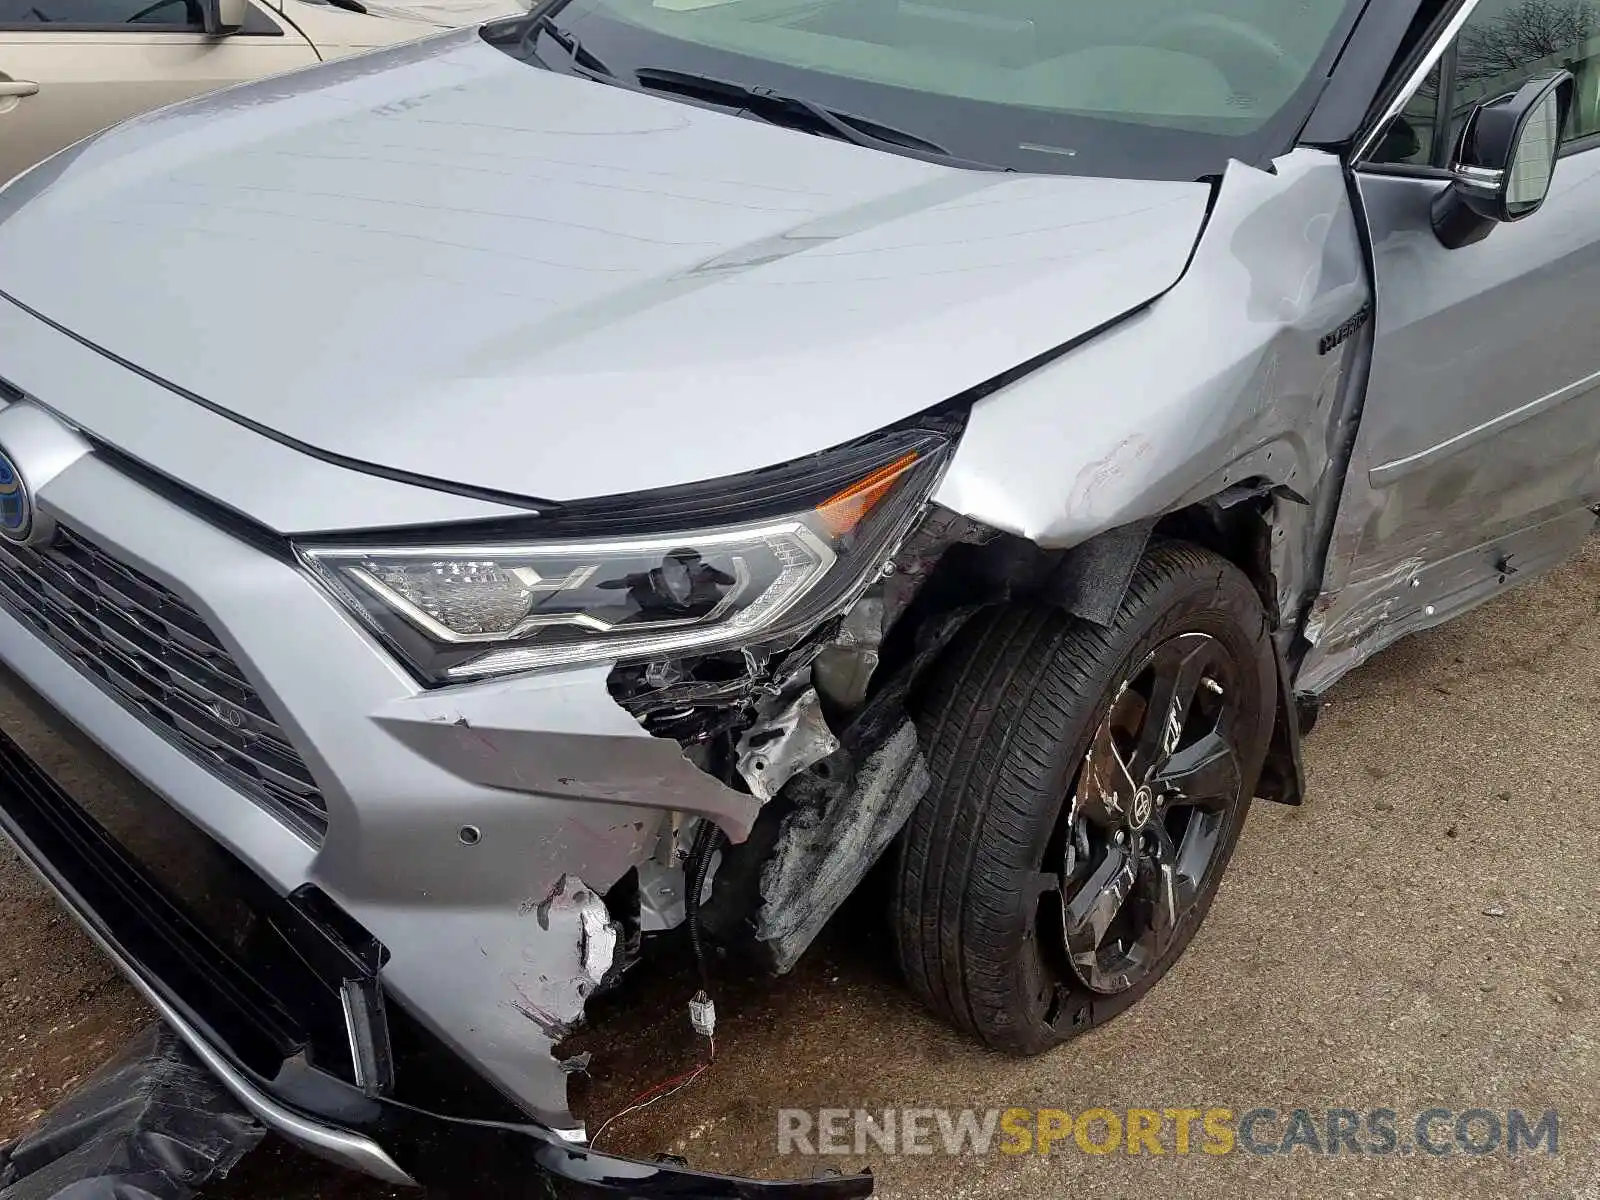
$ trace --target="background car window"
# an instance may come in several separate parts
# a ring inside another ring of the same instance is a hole
[[[1576,99],[1562,141],[1567,144],[1600,134],[1600,3],[1595,0],[1482,0],[1443,60],[1385,136],[1374,158],[1381,162],[1446,167],[1467,116],[1481,102],[1513,91],[1534,75],[1554,69],[1568,68],[1577,78]]]
[[[0,0],[0,29],[29,29],[55,25],[74,27],[154,26],[168,28],[199,28],[202,22],[198,0]]]

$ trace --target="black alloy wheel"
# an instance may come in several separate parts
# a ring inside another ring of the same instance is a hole
[[[1246,802],[1238,747],[1237,669],[1215,637],[1202,633],[1179,634],[1152,651],[1118,690],[1096,733],[1061,819],[1060,854],[1046,859],[1060,870],[1044,879],[1046,892],[1060,896],[1064,951],[1078,980],[1095,993],[1113,995],[1135,986],[1161,962],[1215,866],[1232,810]]]
[[[1146,552],[1112,626],[1100,627],[1047,607],[1008,605],[977,615],[953,644],[913,704],[933,782],[901,837],[893,914],[900,959],[910,986],[931,1008],[995,1048],[1023,1054],[1039,1053],[1124,1011],[1161,978],[1193,938],[1212,902],[1244,821],[1271,735],[1277,677],[1265,614],[1251,582],[1227,560],[1188,544],[1157,542]]]

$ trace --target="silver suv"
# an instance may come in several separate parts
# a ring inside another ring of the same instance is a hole
[[[300,1143],[394,1182],[450,1173],[452,1157],[522,1182],[532,1170],[615,1195],[861,1196],[867,1177],[764,1186],[594,1153],[567,1100],[567,1035],[649,945],[699,961],[709,1002],[728,954],[787,970],[876,862],[894,882],[890,921],[908,986],[939,1014],[999,1050],[1037,1054],[1113,1017],[1153,987],[1194,937],[1254,799],[1300,802],[1299,739],[1329,685],[1379,648],[1540,575],[1586,539],[1600,498],[1600,78],[1593,6],[1531,40],[1517,0],[1122,0],[553,0],[525,16],[233,90],[133,120],[44,161],[0,194],[0,645],[10,693],[45,714],[3,743],[2,827],[170,1022],[260,1118]],[[712,1046],[714,1006],[698,1002],[683,1037]],[[51,728],[96,747],[66,759]]]

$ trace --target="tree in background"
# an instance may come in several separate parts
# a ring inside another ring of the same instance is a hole
[[[1586,43],[1600,36],[1600,5],[1590,0],[1521,0],[1498,17],[1482,24],[1470,23],[1460,39],[1457,77],[1460,82],[1486,81],[1517,74],[1542,60],[1550,58],[1552,66],[1562,65],[1569,56],[1587,57]]]

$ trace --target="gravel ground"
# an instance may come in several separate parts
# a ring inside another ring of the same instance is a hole
[[[720,996],[719,1061],[695,1086],[608,1130],[605,1148],[643,1155],[670,1149],[709,1169],[774,1176],[811,1174],[819,1161],[777,1156],[778,1108],[1154,1108],[1396,1109],[1406,1117],[1428,1108],[1560,1111],[1559,1154],[1469,1155],[1085,1155],[1070,1146],[1046,1156],[868,1156],[826,1160],[847,1170],[871,1163],[886,1197],[1256,1197],[1548,1197],[1600,1200],[1600,1035],[1596,1035],[1600,869],[1600,542],[1564,571],[1441,630],[1405,642],[1347,679],[1335,692],[1308,750],[1312,800],[1303,810],[1257,806],[1208,924],[1168,980],[1115,1024],[1041,1059],[1021,1063],[985,1053],[922,1015],[896,986],[871,897],[862,897],[792,980],[731,982]],[[6,850],[0,853],[0,1141],[19,1132],[147,1019],[140,1004]],[[595,1122],[640,1088],[693,1062],[680,1034],[687,979],[651,971],[598,1017],[595,1080],[579,1084],[577,1106]],[[269,1143],[209,1195],[240,1200],[372,1199],[394,1195]],[[624,1003],[635,1016],[621,1046],[609,1039]]]

